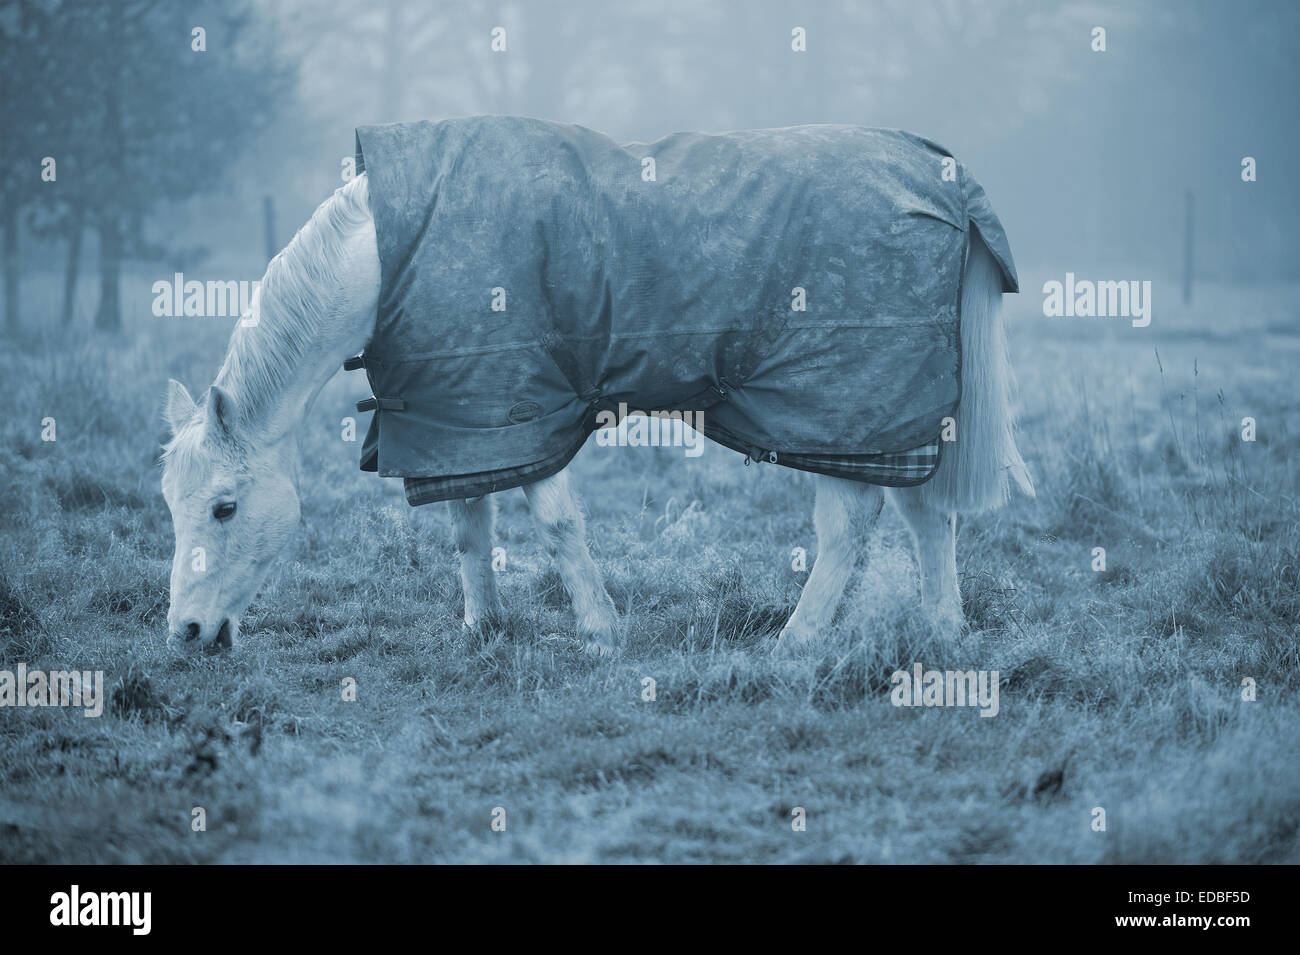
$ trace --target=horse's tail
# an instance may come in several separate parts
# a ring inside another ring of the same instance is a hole
[[[1034,496],[1034,486],[1016,444],[1012,408],[1013,382],[1001,312],[1002,272],[975,227],[969,229],[970,245],[963,281],[960,324],[962,389],[956,420],[955,441],[943,444],[940,464],[934,477],[923,486],[922,497],[934,506],[948,512],[975,513],[1000,506],[1008,501],[1013,480],[1027,496]]]

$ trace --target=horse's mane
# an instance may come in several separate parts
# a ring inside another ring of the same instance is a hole
[[[363,173],[347,183],[321,204],[284,249],[272,259],[250,307],[232,333],[227,354],[214,382],[232,396],[241,424],[259,420],[289,382],[313,342],[317,341],[324,320],[331,316],[341,292],[338,275],[347,240],[370,221],[367,177]],[[203,431],[194,426],[197,416],[179,430],[163,449],[163,459],[182,472],[195,466]],[[250,314],[256,317],[256,324],[243,324]]]
[[[347,240],[370,221],[367,178],[364,173],[349,181],[321,204],[284,249],[271,260],[249,311],[257,318],[256,324],[244,326],[242,318],[230,339],[227,355],[214,383],[231,392],[242,421],[258,420],[286,385],[312,345],[319,340],[322,321],[332,315],[341,291],[338,275]]]

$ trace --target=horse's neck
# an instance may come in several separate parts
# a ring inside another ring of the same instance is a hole
[[[255,446],[278,442],[295,431],[322,387],[340,368],[345,359],[361,351],[373,335],[378,288],[378,260],[371,231],[368,243],[364,235],[346,240],[327,273],[339,286],[319,291],[324,308],[300,301],[292,304],[258,296],[249,319],[235,329],[225,361],[214,383],[227,391],[240,411],[245,440]],[[302,268],[302,264],[291,257],[274,268]]]
[[[373,325],[373,315],[368,328],[359,320],[309,341],[306,348],[294,356],[294,366],[287,369],[274,388],[268,391],[264,380],[254,383],[228,361],[215,383],[224,386],[231,394],[237,407],[248,408],[246,424],[250,433],[265,441],[277,440],[297,427],[323,387],[347,358],[358,353],[369,339]],[[262,322],[244,331],[247,338],[239,347],[269,350],[272,355],[283,345],[275,339],[275,331]],[[253,388],[262,392],[254,397]]]

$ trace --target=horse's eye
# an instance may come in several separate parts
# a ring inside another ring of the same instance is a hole
[[[235,502],[222,502],[214,505],[212,513],[215,519],[219,521],[225,521],[235,514],[237,506]]]

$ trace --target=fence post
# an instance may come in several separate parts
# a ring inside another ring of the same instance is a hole
[[[265,232],[265,238],[268,262],[277,254],[278,250],[275,240],[274,202],[272,196],[265,194],[263,204]]]

